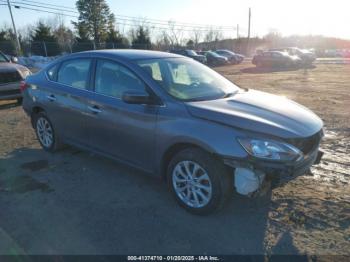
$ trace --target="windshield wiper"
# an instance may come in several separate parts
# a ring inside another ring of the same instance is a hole
[[[225,94],[222,98],[226,98],[234,96],[237,92],[237,91],[233,92],[230,92]]]

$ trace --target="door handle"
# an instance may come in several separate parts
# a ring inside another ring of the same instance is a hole
[[[102,110],[101,110],[96,106],[88,106],[88,108],[92,113],[97,114],[102,112]]]
[[[56,101],[56,97],[52,94],[50,95],[49,96],[48,94],[47,99],[52,102]]]

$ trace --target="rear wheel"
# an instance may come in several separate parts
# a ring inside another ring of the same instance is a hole
[[[167,173],[168,183],[169,186],[178,203],[188,211],[194,214],[201,215],[208,214],[220,209],[224,204],[227,198],[231,195],[232,189],[232,185],[231,180],[224,165],[209,154],[199,149],[194,148],[190,148],[182,151],[175,155],[169,164]]]
[[[61,146],[61,144],[54,130],[52,123],[44,112],[39,112],[33,116],[33,122],[36,134],[37,137],[40,143],[44,150],[51,152],[54,152],[58,150]]]

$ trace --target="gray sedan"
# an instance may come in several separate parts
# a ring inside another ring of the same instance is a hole
[[[139,50],[103,50],[78,53],[60,58],[45,69],[27,78],[23,91],[23,108],[30,117],[40,143],[45,150],[52,152],[57,150],[65,143],[106,156],[138,168],[150,174],[164,178],[178,203],[187,210],[196,214],[207,214],[219,209],[231,195],[233,189],[243,195],[254,195],[266,181],[273,180],[277,186],[280,179],[302,174],[312,165],[320,161],[322,154],[319,150],[319,144],[323,135],[323,122],[309,110],[287,99],[266,93],[240,88],[211,69],[194,60],[174,54]]]

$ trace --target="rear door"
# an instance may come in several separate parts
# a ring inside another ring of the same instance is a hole
[[[75,58],[61,63],[58,67],[48,71],[48,76],[50,80],[50,88],[45,90],[44,98],[46,102],[48,114],[61,138],[74,144],[85,145],[88,139],[88,134],[85,130],[87,109],[87,103],[92,94],[90,87],[90,80],[92,65],[92,60],[88,58]]]
[[[87,128],[89,132],[89,146],[102,153],[108,154],[148,171],[152,171],[154,167],[155,145],[155,132],[158,110],[158,106],[128,104],[122,101],[122,95],[124,91],[139,90],[146,90],[146,86],[144,82],[130,70],[124,66],[111,60],[97,59],[96,64],[94,83],[95,96],[89,101]]]

